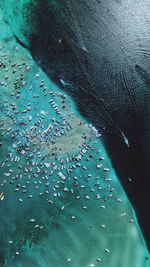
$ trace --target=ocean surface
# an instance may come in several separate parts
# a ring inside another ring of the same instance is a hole
[[[36,53],[30,52],[17,41],[9,25],[5,20],[1,11],[0,16],[0,145],[0,171],[1,175],[0,194],[0,267],[7,267],[87,267],[99,266],[108,267],[149,267],[149,255],[142,227],[138,224],[140,220],[135,211],[134,206],[130,201],[137,203],[137,194],[134,198],[132,187],[134,176],[128,177],[128,168],[124,176],[124,161],[129,160],[127,151],[130,144],[125,134],[121,133],[110,134],[103,119],[107,118],[103,105],[100,113],[99,104],[90,93],[77,90],[74,84],[61,77],[57,77],[52,73],[53,79],[50,79],[51,74],[48,67],[39,59],[40,51]],[[101,127],[96,127],[98,120]],[[45,65],[48,71],[43,72]]]

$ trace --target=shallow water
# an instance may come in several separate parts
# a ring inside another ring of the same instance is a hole
[[[48,78],[33,60],[30,54],[17,43],[8,25],[1,17],[1,41],[0,60],[2,64],[0,68],[1,85],[0,96],[1,119],[0,136],[2,144],[0,148],[1,180],[1,191],[4,195],[4,199],[0,203],[0,234],[1,238],[0,247],[0,266],[11,267],[40,266],[38,267],[69,266],[77,267],[84,266],[137,267],[148,266],[148,252],[134,212],[114,170],[104,147],[100,133],[86,121],[78,112],[71,98],[53,83]],[[6,41],[6,36],[10,39]]]

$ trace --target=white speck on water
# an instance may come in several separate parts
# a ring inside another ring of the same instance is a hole
[[[123,132],[121,132],[122,137],[125,143],[129,148],[129,145],[130,147],[129,142],[127,138]]]

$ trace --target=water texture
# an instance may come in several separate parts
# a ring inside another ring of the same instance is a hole
[[[93,46],[95,36],[93,31],[91,47],[85,36],[77,12],[80,8],[81,15],[83,10],[81,0],[80,6],[71,1],[62,2],[46,1],[41,9],[40,2],[28,1],[19,1],[16,8],[14,1],[1,1],[2,11],[0,17],[1,34],[0,39],[0,140],[1,188],[0,214],[1,218],[0,234],[1,238],[0,247],[0,266],[5,267],[38,266],[42,267],[65,266],[95,266],[112,267],[149,266],[147,247],[134,210],[128,198],[132,196],[136,204],[139,199],[132,194],[126,194],[120,182],[127,184],[127,180],[123,181],[124,176],[115,174],[123,172],[123,164],[127,171],[129,185],[133,179],[138,179],[137,173],[134,168],[137,163],[135,157],[130,163],[135,176],[128,177],[130,170],[129,162],[125,161],[125,154],[129,155],[132,150],[132,136],[142,123],[142,135],[147,124],[143,120],[147,113],[146,104],[148,73],[138,62],[135,66],[136,71],[146,84],[143,92],[138,86],[135,96],[139,98],[134,107],[135,97],[128,88],[128,79],[125,75],[131,75],[130,71],[120,70],[124,57],[116,64],[117,72],[112,63],[104,65],[99,59],[105,52],[116,59],[114,47],[107,49],[106,42],[101,46],[105,49],[99,50]],[[123,75],[120,82],[124,81],[124,85],[127,90],[117,93],[121,85],[116,83],[116,73]],[[49,16],[45,16],[45,20],[36,17],[40,9],[53,15],[53,20],[49,22]],[[117,160],[121,163],[120,170],[116,169],[114,152],[110,151],[116,151]],[[98,7],[98,1],[90,1],[91,7]],[[106,71],[96,72],[97,65]],[[140,182],[142,195],[145,188]],[[93,13],[91,8],[91,12],[88,17],[90,21]],[[143,169],[143,176],[148,172],[145,164],[146,173]],[[143,151],[144,163],[147,158]],[[91,60],[90,68],[85,70]],[[43,36],[38,33],[42,28],[42,32]],[[113,115],[119,110],[118,116]],[[138,150],[142,148],[139,143]],[[110,45],[108,37],[107,45]],[[136,134],[135,140],[139,139]],[[62,29],[58,27],[61,23]],[[128,135],[125,130],[130,131]],[[29,49],[30,53],[23,46]],[[114,87],[117,91],[113,92]],[[119,161],[117,152],[120,156]],[[132,121],[128,122],[132,118],[134,127]]]

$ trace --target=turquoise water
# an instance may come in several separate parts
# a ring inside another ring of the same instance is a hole
[[[36,64],[29,53],[16,42],[8,25],[1,19],[1,34],[0,67],[0,80],[2,81],[0,89],[0,104],[1,114],[0,139],[2,143],[0,148],[1,186],[0,192],[3,192],[4,199],[0,201],[0,234],[1,238],[0,247],[0,267],[23,267],[34,266],[47,267],[60,266],[85,267],[89,266],[118,267],[137,267],[148,266],[148,252],[134,212],[113,168],[97,130],[88,123],[78,112],[71,98],[53,83],[48,78]]]

